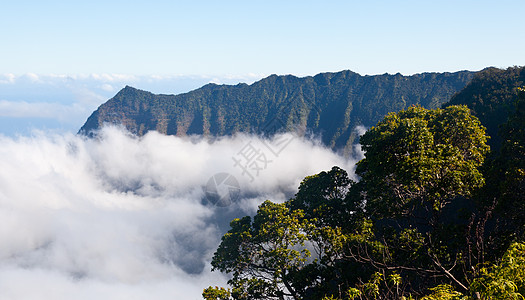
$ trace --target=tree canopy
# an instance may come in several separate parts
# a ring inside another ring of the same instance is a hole
[[[351,180],[346,171],[336,167],[304,179],[295,197],[281,204],[264,201],[253,219],[248,216],[231,221],[231,230],[224,235],[212,261],[212,269],[231,274],[230,289],[208,287],[203,294],[204,299],[397,299],[405,298],[438,299],[522,299],[525,288],[525,245],[519,237],[502,241],[495,247],[496,236],[502,232],[496,218],[508,218],[496,210],[502,198],[513,191],[508,188],[523,185],[522,168],[522,100],[504,130],[507,141],[502,150],[509,167],[505,170],[519,175],[509,175],[502,186],[498,186],[494,204],[488,205],[484,197],[486,172],[496,172],[483,166],[489,150],[484,128],[465,106],[450,106],[446,108],[430,110],[417,106],[410,107],[397,113],[390,113],[360,138],[366,156],[357,165],[358,182]],[[515,194],[514,203],[524,197]],[[499,256],[496,248],[505,250]]]
[[[421,107],[413,106],[404,111],[389,114],[374,127],[369,130],[361,137],[360,141],[366,157],[358,163],[356,172],[366,184],[367,208],[379,217],[402,214],[406,215],[412,213],[417,208],[425,207],[429,210],[440,211],[453,199],[459,196],[467,197],[484,184],[484,179],[479,168],[483,163],[489,148],[486,144],[487,138],[485,131],[478,120],[472,116],[466,106],[451,106],[444,109],[427,110]]]

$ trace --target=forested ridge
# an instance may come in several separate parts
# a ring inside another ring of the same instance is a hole
[[[338,167],[304,178],[295,197],[283,203],[275,203],[269,200],[261,204],[255,216],[247,216],[233,220],[229,231],[224,235],[212,261],[213,270],[230,274],[228,287],[209,287],[203,290],[204,299],[525,299],[525,90],[519,87],[524,68],[510,68],[506,70],[487,69],[479,73],[464,90],[453,97],[451,103],[436,109],[429,109],[416,105],[388,114],[359,139],[366,157],[357,164],[358,181],[351,180],[346,171]],[[498,136],[495,142],[487,132]]]
[[[111,99],[99,107],[87,120],[79,132],[88,134],[106,124],[122,124],[130,131],[141,136],[152,129],[165,134],[182,136],[193,134],[217,136],[228,135],[241,132],[270,135],[278,131],[294,131],[319,136],[325,145],[333,149],[343,150],[349,155],[357,139],[356,126],[371,127],[389,112],[404,109],[412,105],[420,105],[426,108],[438,108],[470,81],[474,72],[465,71],[452,73],[426,73],[409,76],[387,74],[370,76],[362,76],[351,71],[343,71],[335,73],[325,73],[301,78],[290,75],[282,76],[273,75],[251,84],[225,85],[209,84],[193,91],[177,95],[157,95],[127,86]]]
[[[487,129],[487,133],[491,138],[488,143],[493,147],[498,148],[502,141],[499,130],[499,126],[505,122],[509,116],[514,110],[516,95],[519,88],[525,86],[525,67],[511,67],[506,69],[491,68],[487,68],[477,73],[466,87],[452,97],[444,106],[453,105],[467,105],[475,116],[479,118],[482,123]]]

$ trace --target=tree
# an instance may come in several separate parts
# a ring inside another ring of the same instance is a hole
[[[504,139],[500,154],[495,164],[497,171],[495,175],[496,181],[500,184],[499,207],[500,211],[503,215],[510,231],[515,234],[512,238],[516,239],[524,240],[525,236],[525,223],[522,218],[525,213],[525,89],[520,89],[517,100],[515,104],[515,110],[506,123],[501,127],[501,135]]]
[[[336,166],[327,172],[323,171],[318,174],[306,177],[301,183],[297,194],[286,203],[291,210],[300,209],[304,212],[305,218],[316,222],[316,226],[330,226],[334,227],[349,221],[349,216],[359,208],[354,205],[357,203],[346,203],[346,197],[351,187],[356,183],[348,177],[348,173],[344,170]]]
[[[349,196],[359,192],[354,181],[350,179],[346,171],[335,166],[329,171],[323,171],[318,174],[306,177],[301,183],[296,196],[285,203],[292,210],[298,210],[304,213],[303,217],[312,227],[308,235],[308,244],[312,252],[313,259],[298,277],[306,288],[308,299],[319,299],[325,296],[334,296],[341,297],[348,288],[358,283],[360,277],[369,277],[374,272],[367,266],[361,264],[355,260],[348,260],[345,256],[345,247],[349,242],[362,239],[361,229],[365,227],[360,198]]]
[[[525,224],[523,216],[525,212],[525,90],[521,87],[514,95],[514,108],[506,122],[499,126],[499,135],[502,140],[500,147],[491,153],[484,169],[487,180],[486,185],[479,194],[478,200],[492,216],[488,224],[490,231],[486,238],[487,242],[488,259],[493,261],[502,256],[509,246],[514,242],[521,242],[525,240]]]
[[[484,299],[525,299],[525,243],[513,243],[505,253],[499,263],[481,268],[481,276],[475,279],[471,287],[472,290],[480,295]]]
[[[232,296],[236,299],[283,299],[288,296],[299,300],[301,291],[296,287],[292,281],[293,276],[304,267],[311,253],[305,246],[307,235],[311,228],[300,210],[291,211],[283,204],[277,204],[266,200],[259,208],[252,222],[249,216],[239,219],[235,219],[230,223],[231,229],[223,236],[222,241],[213,258],[212,263],[213,269],[232,274],[232,278],[228,281],[232,288]]]
[[[443,284],[429,289],[432,293],[420,299],[423,300],[469,300],[469,297],[468,297],[457,291],[451,286],[446,284]]]
[[[360,139],[366,154],[358,164],[357,173],[362,179],[357,183],[352,181],[344,170],[334,166],[330,171],[306,177],[301,184],[295,197],[282,204],[263,202],[253,220],[249,216],[233,220],[212,260],[212,269],[231,274],[231,298],[238,299],[332,299],[336,298],[389,299],[413,294],[423,296],[429,287],[434,287],[432,297],[461,297],[453,290],[451,284],[467,293],[477,261],[472,259],[468,236],[472,226],[472,216],[478,213],[470,198],[485,182],[480,169],[488,149],[484,129],[465,106],[452,106],[445,109],[429,110],[416,107],[388,115]],[[209,288],[211,299],[225,294],[216,295],[217,289]]]
[[[278,204],[267,201],[260,205],[257,213],[252,220],[249,216],[233,220],[230,225],[231,229],[224,235],[212,261],[213,269],[232,274],[232,278],[229,282],[232,288],[231,295],[234,299],[283,299],[287,298],[300,299],[317,299],[343,291],[350,285],[345,282],[344,270],[349,266],[342,257],[343,245],[346,238],[339,223],[349,221],[350,215],[347,210],[350,206],[345,203],[346,195],[353,184],[345,170],[335,167],[330,171],[307,177],[303,180],[295,197],[283,204]]]
[[[376,218],[395,215],[409,215],[422,206],[429,211],[440,211],[452,200],[459,196],[467,197],[484,184],[484,178],[479,169],[489,149],[484,129],[476,118],[472,116],[466,106],[451,106],[444,109],[428,110],[421,107],[414,106],[398,113],[391,113],[362,136],[360,141],[366,157],[358,163],[356,172],[365,183],[367,208]]]
[[[415,106],[403,111],[389,114],[360,138],[365,158],[358,163],[356,172],[360,177],[368,217],[372,220],[375,238],[383,245],[380,255],[362,255],[369,252],[364,244],[358,244],[357,250],[353,250],[362,261],[369,261],[379,268],[398,270],[411,276],[412,289],[419,290],[418,286],[427,286],[426,278],[444,277],[464,291],[468,289],[467,277],[475,261],[470,260],[471,251],[466,244],[470,224],[468,220],[476,211],[470,196],[484,184],[484,178],[480,169],[489,150],[484,128],[465,106],[450,106],[445,109],[429,110]]]
[[[229,300],[231,296],[231,293],[229,289],[226,289],[222,287],[216,287],[218,286],[212,287],[211,286],[205,289],[204,288],[202,295],[205,300]]]

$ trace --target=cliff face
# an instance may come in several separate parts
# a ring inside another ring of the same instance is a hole
[[[375,125],[387,112],[398,111],[412,105],[420,105],[427,108],[437,108],[450,99],[450,97],[467,85],[475,73],[466,71],[451,73],[427,73],[405,76],[399,74],[389,75],[362,76],[349,70],[336,73],[322,73],[312,77],[279,76],[273,75],[252,84],[224,85],[209,84],[188,93],[176,95],[157,95],[127,86],[111,99],[99,107],[87,120],[80,132],[86,134],[98,129],[105,124],[121,124],[135,134],[142,135],[151,130],[155,130],[165,134],[182,136],[190,134],[198,134],[219,136],[233,134],[237,132],[250,132],[260,134],[267,134],[298,129],[302,132],[309,132],[320,136],[326,145],[335,149],[345,149],[348,154],[357,136],[355,129],[358,125],[369,127]]]

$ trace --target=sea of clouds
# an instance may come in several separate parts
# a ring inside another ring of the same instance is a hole
[[[200,137],[174,137],[151,132],[139,139],[120,128],[107,127],[93,139],[71,134],[34,133],[30,136],[20,137],[0,136],[0,299],[200,299],[202,289],[210,285],[226,285],[227,276],[210,270],[211,258],[232,218],[255,214],[258,204],[267,199],[281,202],[293,196],[303,178],[338,165],[353,175],[355,160],[343,157],[324,147],[314,139],[300,138],[292,134],[279,134],[270,139],[246,135],[239,135],[211,140]],[[219,207],[207,201],[206,191],[210,178],[219,173],[227,173],[238,181],[240,194],[230,206]],[[234,160],[246,159],[255,152],[259,170],[243,169]]]

